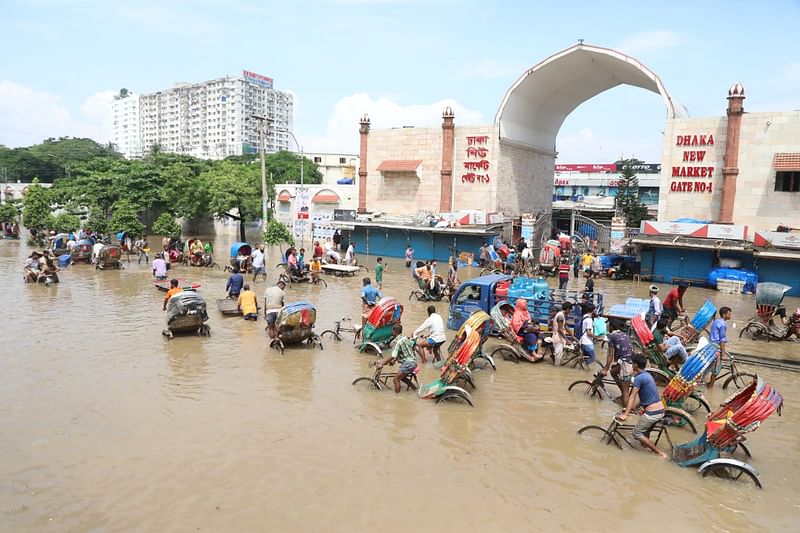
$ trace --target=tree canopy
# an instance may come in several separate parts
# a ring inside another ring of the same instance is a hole
[[[64,137],[57,139],[50,138],[39,144],[28,147],[10,148],[0,145],[0,167],[4,169],[4,178],[14,181],[30,182],[34,177],[38,177],[41,183],[52,183],[57,179],[69,176],[74,168],[99,157],[117,159],[123,157],[111,147],[99,144],[90,139]]]
[[[181,226],[176,221],[173,215],[168,212],[163,212],[156,220],[153,225],[152,230],[154,234],[172,238],[179,238],[181,234]]]
[[[18,212],[17,208],[13,203],[6,203],[0,204],[0,223],[8,224],[12,223],[17,222],[18,218]]]
[[[274,183],[301,183],[301,160],[299,154],[282,150],[265,156],[265,163],[267,175],[271,174]],[[322,182],[322,174],[316,164],[311,160],[306,157],[302,157],[303,184],[318,184]]]
[[[639,200],[639,187],[638,178],[634,170],[632,165],[640,163],[637,159],[628,159],[623,161],[623,166],[620,175],[620,180],[619,191],[616,197],[616,209],[618,213],[624,216],[628,227],[639,227],[642,220],[648,220],[649,218],[647,207]]]
[[[123,232],[135,236],[144,235],[145,225],[138,220],[138,211],[136,206],[131,200],[123,199],[114,203],[114,209],[109,224],[111,231],[116,232]]]
[[[40,185],[38,179],[34,178],[33,182],[24,196],[23,201],[23,223],[28,229],[39,230],[47,229],[51,227],[53,220],[49,191]]]

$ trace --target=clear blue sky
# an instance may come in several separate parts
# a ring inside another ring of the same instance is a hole
[[[621,49],[649,66],[694,116],[723,115],[728,86],[739,80],[747,88],[747,110],[800,109],[800,4],[796,1],[726,2],[540,2],[429,0],[323,0],[303,2],[215,1],[0,0],[0,49],[0,143],[13,146],[37,143],[41,136],[75,135],[108,136],[107,103],[110,92],[125,87],[137,93],[163,89],[178,81],[200,81],[249,69],[275,78],[275,87],[296,94],[295,129],[306,150],[355,149],[358,114],[368,111],[376,127],[406,124],[427,125],[438,124],[443,100],[456,102],[457,122],[490,123],[506,89],[527,68],[582,38],[588,43]],[[659,160],[665,111],[658,95],[623,86],[603,94],[579,107],[566,121],[559,136],[560,162],[607,162],[623,154]]]

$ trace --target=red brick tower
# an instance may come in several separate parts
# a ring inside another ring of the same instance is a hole
[[[447,106],[444,110],[442,115],[443,121],[442,125],[443,133],[441,178],[440,207],[440,212],[450,212],[452,209],[452,180],[454,148],[454,113],[451,107]]]
[[[358,213],[366,213],[367,189],[367,161],[368,135],[370,128],[370,119],[366,113],[360,119],[360,126],[359,130],[360,134],[360,156],[359,171],[358,173],[359,179]]]
[[[733,218],[737,180],[739,171],[738,166],[739,142],[741,123],[743,112],[743,101],[745,97],[745,89],[739,82],[729,88],[727,114],[728,118],[727,125],[727,135],[724,160],[719,220],[720,223],[733,223]]]

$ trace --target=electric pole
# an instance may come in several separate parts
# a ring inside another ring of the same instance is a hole
[[[260,167],[262,191],[262,226],[265,231],[266,225],[271,216],[269,208],[269,195],[267,187],[265,159],[265,126],[269,120],[265,117],[257,115],[251,115],[256,120],[258,125],[259,141]]]

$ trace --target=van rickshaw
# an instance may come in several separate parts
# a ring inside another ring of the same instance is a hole
[[[361,353],[366,352],[381,356],[382,350],[389,347],[394,339],[392,328],[393,324],[401,322],[403,307],[396,299],[389,297],[383,297],[372,309],[369,314],[365,326],[362,328],[360,336],[357,334],[360,343],[358,348]]]
[[[495,361],[499,355],[505,360],[517,363],[521,360],[525,360],[531,362],[536,362],[540,360],[533,357],[523,345],[522,340],[516,333],[512,331],[511,322],[514,311],[514,307],[508,301],[501,301],[494,306],[490,312],[491,318],[500,337],[504,342],[494,347],[491,352],[490,357]]]
[[[196,333],[200,335],[211,336],[210,327],[205,323],[208,319],[206,303],[202,296],[194,291],[183,291],[171,297],[167,304],[167,329],[163,330],[162,334],[170,339],[174,338],[174,334]]]
[[[492,356],[483,350],[483,345],[492,333],[494,324],[490,315],[481,310],[475,310],[467,319],[458,330],[456,336],[453,340],[448,348],[448,354],[455,348],[458,341],[463,335],[466,329],[469,328],[480,333],[481,337],[480,345],[469,362],[470,369],[483,369],[489,367],[496,371],[496,365]]]
[[[288,285],[302,283],[308,283],[314,285],[321,285],[327,288],[327,282],[319,275],[313,276],[309,269],[309,265],[304,265],[304,269],[300,272],[292,272],[287,263],[281,263],[275,266],[281,269],[278,275],[279,281],[282,281]]]
[[[788,323],[784,325],[783,320],[786,313],[782,304],[785,294],[792,288],[787,285],[771,282],[758,283],[756,290],[756,315],[750,318],[739,334],[740,339],[746,331],[755,339],[764,338],[768,341],[773,340],[787,340],[793,335],[800,340],[800,308],[788,318]]]
[[[59,233],[53,237],[52,242],[50,248],[53,255],[57,257],[68,252],[67,244],[69,240],[69,235],[65,233]]]
[[[192,246],[196,243],[203,244],[198,238],[189,238],[184,245],[183,258],[183,263],[188,266],[201,267],[219,267],[214,261],[213,256],[202,248],[201,251],[191,252]]]
[[[120,246],[114,245],[104,245],[101,249],[95,263],[96,269],[119,269],[123,268],[121,262],[122,250]]]
[[[233,269],[238,267],[241,273],[251,273],[251,262],[252,246],[245,242],[236,242],[231,245],[230,250],[230,254],[229,265],[226,265],[224,271],[232,271]]]
[[[449,403],[473,405],[470,394],[463,388],[456,385],[457,381],[465,381],[474,387],[468,366],[476,352],[480,350],[481,340],[481,332],[467,327],[449,348],[449,354],[443,365],[438,379],[419,388],[418,396],[423,399],[433,399],[438,403]]]
[[[84,262],[89,263],[92,259],[93,248],[95,241],[91,239],[82,239],[77,241],[77,242],[71,253],[71,260],[73,263]]]
[[[304,343],[308,345],[318,346],[321,351],[323,347],[321,338],[313,331],[316,319],[316,309],[309,301],[300,301],[287,304],[280,311],[276,320],[277,337],[270,342],[270,347],[278,349],[283,354],[287,345]]]

